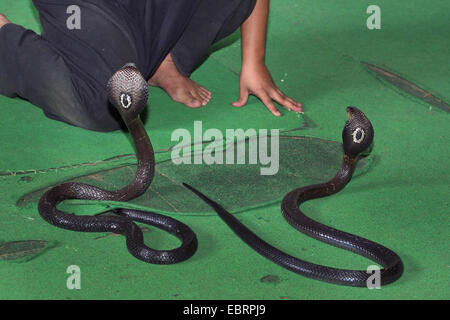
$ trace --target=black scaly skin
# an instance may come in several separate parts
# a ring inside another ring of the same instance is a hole
[[[111,211],[116,216],[79,216],[62,212],[56,208],[60,202],[70,199],[122,201],[128,201],[141,195],[147,190],[154,176],[154,152],[149,138],[139,116],[146,106],[148,97],[148,91],[147,84],[133,64],[127,64],[113,75],[108,84],[108,93],[110,101],[119,111],[132,136],[135,145],[138,162],[136,173],[134,178],[130,184],[117,191],[110,191],[82,183],[64,183],[49,190],[41,197],[38,207],[41,217],[51,224],[69,230],[85,232],[112,232],[125,235],[128,251],[137,258],[149,263],[160,264],[171,264],[183,261],[191,257],[197,249],[197,239],[193,231],[186,225],[172,218],[155,213],[128,209],[116,209]],[[181,247],[171,250],[153,250],[144,244],[142,231],[135,222],[144,223],[159,228],[176,236],[182,241]]]
[[[390,283],[398,279],[403,271],[403,264],[400,258],[396,253],[385,247],[372,241],[326,226],[307,217],[299,208],[302,203],[308,200],[329,196],[342,190],[351,179],[359,155],[371,145],[374,134],[371,123],[361,111],[354,107],[347,107],[349,118],[343,131],[344,158],[340,169],[334,178],[325,183],[302,187],[289,192],[284,198],[281,205],[282,213],[287,222],[301,232],[326,243],[351,251],[368,258],[384,267],[380,270],[381,286]],[[372,274],[364,270],[347,270],[328,267],[304,261],[287,254],[272,246],[260,238],[246,227],[238,220],[221,206],[189,185],[183,184],[209,204],[239,237],[258,253],[285,268],[306,277],[341,285],[364,287],[368,286],[367,281]]]

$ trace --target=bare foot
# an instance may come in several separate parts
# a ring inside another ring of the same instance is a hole
[[[162,88],[174,101],[182,103],[191,108],[198,108],[207,104],[211,98],[211,93],[206,89],[179,72],[169,53],[153,76],[148,81],[149,85]]]
[[[7,19],[7,18],[4,14],[0,13],[0,28],[4,26],[2,25],[4,25],[11,22],[11,21]]]

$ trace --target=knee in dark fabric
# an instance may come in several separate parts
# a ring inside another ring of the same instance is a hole
[[[70,79],[64,78],[65,81],[54,82],[52,90],[41,91],[40,106],[43,110],[46,116],[52,119],[60,121],[79,127],[90,130],[104,132],[117,130],[121,128],[120,120],[120,116],[115,113],[115,108],[110,108],[106,95],[102,95],[100,89],[95,89],[90,93],[75,81],[75,85]]]

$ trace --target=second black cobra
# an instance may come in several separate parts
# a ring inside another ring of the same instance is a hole
[[[327,182],[303,187],[293,190],[284,197],[281,207],[284,218],[296,229],[314,238],[332,245],[351,251],[368,258],[385,267],[380,270],[380,284],[385,285],[398,279],[403,271],[403,264],[399,256],[391,250],[373,241],[329,227],[307,217],[298,207],[307,200],[328,196],[338,192],[343,189],[350,180],[354,171],[356,163],[361,153],[368,149],[372,142],[374,134],[373,128],[369,120],[361,111],[354,107],[348,107],[347,111],[349,118],[342,132],[344,153],[342,165],[334,178]],[[183,184],[209,204],[238,236],[252,248],[263,256],[287,269],[310,278],[342,285],[365,287],[374,284],[367,281],[371,279],[371,272],[364,270],[345,270],[315,264],[299,259],[287,254],[267,243],[251,231],[220,205],[189,185]]]
[[[138,163],[134,179],[128,186],[116,191],[108,191],[88,184],[70,182],[59,185],[49,190],[41,197],[38,207],[41,217],[51,224],[61,228],[84,232],[112,232],[125,235],[128,250],[137,258],[149,263],[160,264],[171,264],[183,261],[191,257],[197,249],[197,239],[193,231],[187,226],[179,221],[169,217],[154,213],[128,209],[116,209],[111,211],[117,215],[79,216],[57,210],[57,206],[60,202],[69,199],[123,201],[128,201],[141,195],[147,190],[154,176],[154,153],[150,140],[140,119],[139,115],[146,107],[148,95],[147,83],[133,64],[127,64],[113,75],[108,84],[108,95],[110,101],[120,113],[132,136],[135,145]],[[172,250],[154,250],[144,244],[143,233],[135,222],[144,223],[159,228],[172,234],[179,238],[183,243],[177,248]]]

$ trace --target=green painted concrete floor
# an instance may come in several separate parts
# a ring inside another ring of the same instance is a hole
[[[73,166],[82,163],[97,163],[99,170],[107,168],[101,160],[135,152],[128,136],[122,132],[104,133],[90,132],[47,119],[39,109],[22,100],[0,97],[0,244],[15,241],[44,240],[53,245],[32,259],[0,260],[0,299],[351,299],[448,299],[449,235],[448,221],[449,203],[449,116],[447,112],[404,94],[366,70],[360,62],[365,61],[393,71],[448,102],[450,98],[450,79],[449,2],[444,0],[428,1],[376,1],[382,12],[381,30],[369,30],[366,25],[368,1],[350,0],[344,3],[331,0],[311,2],[295,0],[273,0],[269,27],[267,63],[277,84],[286,93],[304,103],[305,117],[282,109],[283,116],[276,119],[254,97],[245,108],[234,108],[229,104],[238,98],[238,76],[240,65],[240,45],[238,32],[216,47],[209,59],[193,74],[193,79],[209,88],[215,97],[207,107],[191,110],[175,103],[161,90],[151,87],[147,128],[156,150],[164,150],[173,145],[171,134],[176,127],[192,129],[194,120],[202,120],[204,128],[267,128],[293,129],[301,127],[305,120],[316,125],[312,128],[291,131],[292,135],[316,137],[339,142],[347,105],[354,105],[362,109],[371,120],[376,131],[376,142],[372,153],[373,161],[368,171],[352,180],[342,193],[304,204],[304,211],[321,222],[384,244],[399,254],[405,265],[404,275],[396,282],[377,290],[343,287],[305,278],[288,271],[264,259],[239,240],[217,216],[171,214],[190,226],[198,236],[199,248],[194,257],[184,263],[168,266],[150,265],[134,259],[126,250],[123,237],[104,234],[75,233],[56,228],[41,220],[35,206],[17,207],[16,203],[23,195],[45,185],[57,183],[70,177],[95,172],[96,166]],[[364,258],[319,242],[299,233],[287,224],[280,213],[279,201],[239,213],[238,218],[269,242],[291,254],[315,263],[344,268],[366,268],[371,262]],[[30,1],[3,0],[0,8],[11,20],[39,32],[39,22]],[[179,242],[173,238],[153,229],[145,236],[149,243],[158,247],[175,247]],[[81,290],[69,290],[66,285],[69,265],[78,265],[81,271]],[[45,168],[72,167],[64,170],[45,170]],[[165,156],[157,153],[159,161]],[[289,157],[289,152],[279,156]]]

